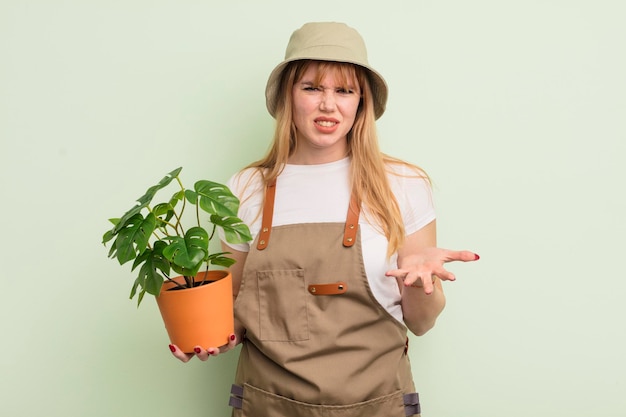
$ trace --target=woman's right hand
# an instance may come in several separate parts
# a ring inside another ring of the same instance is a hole
[[[201,346],[196,346],[194,349],[194,353],[185,353],[174,344],[170,344],[169,347],[174,357],[185,363],[192,359],[195,356],[202,361],[206,361],[211,356],[216,356],[222,353],[224,353],[234,348],[237,344],[241,342],[242,337],[235,334],[231,334],[228,339],[228,343],[220,347],[209,347],[205,348]],[[241,331],[239,335],[243,335]]]

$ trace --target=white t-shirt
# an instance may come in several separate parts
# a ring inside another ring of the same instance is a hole
[[[334,222],[345,222],[350,198],[349,173],[350,159],[346,158],[332,163],[313,165],[286,165],[277,182],[273,221],[274,226],[303,223]],[[402,323],[401,298],[396,278],[384,276],[386,271],[396,268],[397,255],[395,253],[388,261],[386,255],[388,242],[384,234],[367,222],[367,209],[363,208],[359,222],[364,264],[370,287],[376,299],[393,317]],[[430,185],[425,179],[419,178],[406,167],[394,165],[394,171],[401,175],[389,175],[390,184],[399,204],[407,236],[414,233],[435,219],[435,214]],[[253,175],[254,169],[247,169],[233,176],[227,184],[232,191],[241,201],[239,216],[249,227],[253,238],[258,235],[261,225],[261,214],[263,199],[263,186],[258,175]],[[246,252],[250,250],[250,244],[233,244],[225,243],[236,250]]]

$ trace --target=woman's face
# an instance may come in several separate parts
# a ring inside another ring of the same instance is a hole
[[[330,162],[344,158],[347,154],[347,135],[353,126],[360,101],[361,92],[356,80],[348,80],[347,85],[342,82],[342,78],[338,69],[329,69],[318,83],[318,63],[312,63],[306,70],[301,79],[294,84],[292,92],[293,106],[293,119],[296,129],[297,148],[288,162],[296,164],[316,164]]]

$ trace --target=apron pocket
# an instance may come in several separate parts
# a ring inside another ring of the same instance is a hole
[[[304,269],[295,269],[293,270],[270,270],[257,272],[259,295],[259,340],[266,341],[301,341],[309,339],[309,329],[307,305],[307,291],[305,283]]]
[[[362,417],[366,416],[387,417],[406,417],[403,395],[400,391],[367,401],[348,405],[320,405],[310,404],[293,400],[271,393],[245,383],[244,389],[242,410],[237,410],[237,415],[243,417]]]

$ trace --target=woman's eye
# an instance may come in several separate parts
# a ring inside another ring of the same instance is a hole
[[[320,91],[320,88],[319,87],[307,86],[305,87],[304,88],[305,91],[310,91],[314,92],[316,91]]]
[[[354,92],[355,91],[351,89],[339,88],[341,89],[337,89],[337,92],[341,94],[353,94]]]

